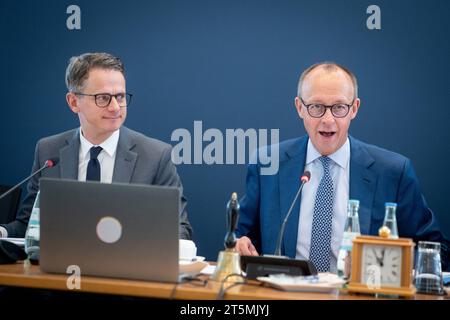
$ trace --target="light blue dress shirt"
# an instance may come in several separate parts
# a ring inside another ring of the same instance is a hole
[[[332,272],[337,272],[337,259],[345,225],[347,214],[347,205],[349,198],[350,147],[348,137],[343,146],[335,152],[328,156],[332,161],[330,163],[330,169],[333,182],[334,196],[331,244],[331,248],[332,252],[330,270]],[[311,178],[309,182],[304,185],[301,196],[301,201],[296,252],[296,259],[309,259],[313,213],[316,194],[318,186],[323,174],[323,167],[319,159],[322,155],[318,152],[310,140],[308,140],[305,170],[311,171]]]

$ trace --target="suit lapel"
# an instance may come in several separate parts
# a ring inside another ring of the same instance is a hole
[[[135,144],[128,129],[124,127],[120,128],[120,134],[116,153],[116,157],[114,166],[114,170],[112,182],[126,183],[130,183],[131,181],[137,158],[137,153],[130,150],[134,148]]]
[[[350,189],[349,198],[359,200],[360,202],[359,217],[361,234],[370,234],[371,218],[372,211],[377,179],[377,176],[370,168],[375,161],[369,153],[364,148],[360,141],[350,137],[351,152],[350,169]]]
[[[78,163],[80,142],[79,135],[79,129],[74,132],[72,137],[66,140],[67,146],[61,148],[59,152],[60,160],[60,177],[63,179],[78,179]]]
[[[305,166],[306,156],[307,137],[303,137],[289,149],[286,152],[288,159],[280,163],[279,177],[280,203],[280,226],[284,219],[300,186],[300,178]],[[283,241],[282,254],[291,257],[295,257],[298,233],[298,229],[300,205],[300,196],[294,206],[286,226]]]

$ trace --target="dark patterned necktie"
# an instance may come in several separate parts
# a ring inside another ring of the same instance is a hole
[[[313,217],[311,237],[310,255],[309,256],[311,261],[319,272],[326,272],[330,271],[331,249],[331,236],[333,212],[333,183],[330,172],[330,163],[331,159],[325,156],[319,158],[323,167],[323,175],[318,187],[315,200]]]

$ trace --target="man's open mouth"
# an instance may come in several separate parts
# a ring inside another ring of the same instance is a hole
[[[320,135],[324,136],[325,137],[329,137],[333,136],[336,132],[331,131],[327,132],[329,131],[319,131]]]

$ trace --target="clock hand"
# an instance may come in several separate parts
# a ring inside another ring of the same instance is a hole
[[[379,262],[381,267],[383,267],[384,261],[385,252],[385,248],[383,248],[381,252],[381,256]]]
[[[376,253],[378,252],[374,250],[374,254],[377,262],[382,268],[383,266],[384,254],[384,250],[382,251],[380,256]]]

